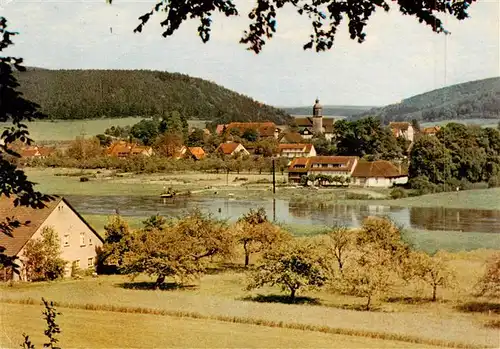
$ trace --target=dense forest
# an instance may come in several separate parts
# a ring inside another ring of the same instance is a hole
[[[374,107],[368,106],[345,106],[327,105],[323,105],[323,115],[328,116],[352,116],[357,115],[371,109]],[[292,115],[312,115],[312,107],[314,103],[313,100],[310,106],[292,107],[283,107],[282,109],[288,113]]]
[[[409,121],[413,119],[423,121],[427,121],[475,119],[500,119],[500,77],[478,80],[446,87],[415,96],[404,100],[399,103],[386,106],[382,108],[375,108],[355,116],[354,118],[364,117],[368,115],[377,117],[385,123],[392,121]]]
[[[219,122],[238,121],[273,121],[278,124],[286,124],[291,118],[285,111],[260,103],[246,96],[234,92],[212,82],[182,74],[156,71],[136,70],[51,70],[31,68],[26,72],[18,75],[22,91],[27,99],[37,102],[42,106],[42,110],[52,119],[75,119],[108,118],[135,116],[155,116],[162,117],[176,111],[190,119],[199,119]]]

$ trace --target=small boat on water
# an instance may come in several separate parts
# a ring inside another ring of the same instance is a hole
[[[159,197],[164,198],[171,198],[175,196],[175,193],[164,193],[159,195],[161,196]]]

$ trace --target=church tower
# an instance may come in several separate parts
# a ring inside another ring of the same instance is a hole
[[[319,99],[316,99],[315,103],[313,107],[313,133],[316,134],[322,134],[323,132],[323,124],[322,107],[319,103]]]

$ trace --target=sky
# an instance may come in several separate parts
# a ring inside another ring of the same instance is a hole
[[[19,32],[14,45],[4,53],[24,58],[26,65],[54,69],[145,69],[184,73],[212,81],[262,102],[277,106],[311,106],[317,96],[323,105],[385,105],[444,86],[479,79],[500,76],[500,0],[480,0],[469,8],[470,18],[463,21],[442,17],[452,35],[437,34],[414,18],[400,14],[395,7],[388,13],[378,10],[366,26],[367,39],[362,45],[351,39],[345,25],[338,31],[334,46],[329,52],[303,51],[302,46],[308,40],[311,28],[307,18],[299,16],[292,7],[285,7],[278,15],[277,34],[264,47],[264,51],[257,55],[238,42],[249,23],[246,15],[255,3],[251,0],[234,0],[241,15],[232,19],[217,15],[213,17],[211,40],[206,44],[202,43],[196,31],[198,22],[186,22],[174,36],[163,39],[160,24],[161,14],[156,15],[140,34],[132,33],[138,22],[138,17],[151,9],[156,0],[114,0],[112,5],[106,4],[105,0],[0,0],[0,14],[8,19],[9,29]]]

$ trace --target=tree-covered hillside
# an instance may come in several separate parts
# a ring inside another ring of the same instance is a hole
[[[470,119],[500,119],[500,77],[478,80],[446,87],[415,96],[404,100],[397,104],[389,105],[382,108],[375,108],[353,117],[358,118],[370,115],[375,116],[385,122],[410,120],[415,119],[423,121],[428,121]]]
[[[345,106],[327,105],[323,105],[323,115],[328,116],[353,116],[364,112],[374,107],[368,106]],[[311,106],[291,107],[282,107],[286,112],[292,115],[312,115],[313,102]]]
[[[40,104],[44,112],[52,119],[81,119],[135,116],[164,116],[173,111],[177,111],[188,118],[221,122],[234,121],[250,121],[267,120],[282,124],[287,123],[290,119],[289,115],[284,111],[258,102],[250,98],[227,89],[215,83],[181,74],[156,71],[136,70],[51,70],[32,68],[18,76],[25,97]]]

